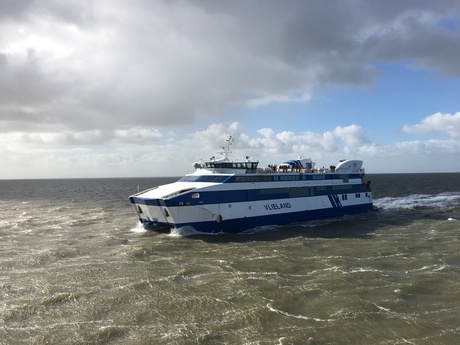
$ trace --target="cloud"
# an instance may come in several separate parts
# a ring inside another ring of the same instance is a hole
[[[24,10],[28,8],[33,2],[33,0],[15,1],[17,0],[4,0],[0,5],[0,19],[5,18],[14,18],[19,19],[22,15]]]
[[[380,63],[402,63],[408,66],[454,77],[460,76],[460,25],[459,21],[460,3],[456,1],[437,1],[371,2],[364,0],[333,2],[292,0],[288,4],[274,0],[236,1],[111,1],[7,0],[0,2],[0,154],[3,166],[18,166],[8,176],[25,176],[25,171],[41,171],[43,165],[59,166],[59,175],[80,174],[107,176],[106,166],[117,166],[119,174],[135,174],[129,166],[142,166],[141,175],[152,176],[151,166],[161,166],[162,174],[175,174],[170,166],[184,166],[191,160],[217,153],[230,133],[237,139],[232,147],[235,151],[261,158],[268,163],[298,155],[311,155],[313,159],[335,159],[360,156],[370,159],[383,155],[399,157],[424,153],[458,152],[459,114],[432,114],[417,124],[403,126],[403,133],[447,133],[448,141],[403,141],[386,147],[375,143],[361,126],[344,124],[319,131],[294,132],[270,128],[263,123],[248,134],[242,124],[229,117],[229,113],[241,115],[272,105],[298,105],[315,99],[318,91],[333,88],[371,88],[380,77],[378,67]],[[373,164],[382,164],[378,158]]]
[[[455,139],[460,139],[460,112],[453,114],[444,114],[439,112],[429,116],[422,120],[419,124],[413,125],[406,125],[402,128],[403,132],[408,133],[412,133],[419,134],[426,133],[439,132],[446,133],[450,138]]]
[[[335,3],[292,1],[289,6],[278,1],[233,2],[145,1],[115,2],[106,0],[69,2],[49,1],[8,1],[0,3],[0,119],[3,131],[33,126],[53,130],[127,129],[136,126],[167,126],[177,124],[192,124],[198,117],[213,116],[225,119],[227,108],[234,106],[260,107],[275,102],[308,102],[317,88],[328,86],[368,87],[374,83],[378,75],[373,62],[409,61],[412,65],[460,76],[458,61],[460,57],[459,32],[452,24],[448,30],[441,20],[458,12],[460,5],[455,2],[432,3],[427,2],[381,3],[361,1]]]
[[[354,125],[344,127],[337,127],[332,130],[321,133],[317,133],[308,131],[297,134],[285,131],[277,133],[270,129],[263,129],[258,132],[265,137],[261,141],[270,153],[297,155],[310,155],[317,159],[322,159],[328,157],[332,159],[341,159],[351,154],[356,155],[360,155],[361,151],[372,144],[361,127]]]
[[[392,14],[392,18],[388,20],[387,25],[376,28],[363,40],[363,44],[376,59],[383,61],[404,61],[409,65],[418,69],[432,69],[448,76],[460,76],[460,68],[456,60],[460,54],[460,48],[457,43],[460,35],[460,29],[448,29],[444,24],[445,18],[452,18],[452,13],[458,13],[460,5],[453,2],[445,2],[435,11],[427,2],[419,7],[407,8],[404,3],[402,10]]]
[[[246,104],[250,107],[256,108],[265,105],[276,102],[281,103],[307,102],[313,97],[308,93],[302,93],[304,94],[281,95],[278,96],[274,95],[269,95],[261,96],[258,98],[254,98],[247,101]]]
[[[71,131],[55,132],[36,132],[32,133],[22,132],[13,132],[0,134],[0,143],[2,142],[8,147],[27,148],[27,150],[35,149],[42,147],[47,150],[53,147],[59,147],[62,149],[80,146],[91,146],[96,147],[100,145],[120,145],[131,144],[146,145],[156,143],[165,136],[159,130],[151,128],[143,128],[135,127],[133,128],[118,130],[92,130],[75,132]]]
[[[131,142],[140,143],[151,143],[155,142],[163,137],[163,135],[158,129],[150,128],[144,128],[137,127],[124,130],[116,130],[114,134],[115,134],[115,138],[127,143]]]
[[[368,146],[374,145],[361,127],[354,125],[343,127],[338,126],[332,130],[323,133],[305,132],[296,133],[289,131],[276,132],[273,128],[262,128],[257,131],[258,137],[251,137],[244,132],[244,128],[241,123],[236,122],[229,124],[213,124],[203,131],[197,131],[185,142],[188,148],[194,147],[198,151],[208,150],[207,152],[217,152],[216,148],[220,147],[224,145],[229,134],[236,138],[232,148],[243,156],[248,155],[255,157],[264,158],[268,160],[278,159],[295,158],[300,155],[308,154],[313,155],[317,158],[331,157],[336,158],[351,154],[355,155],[365,151]]]
[[[135,127],[125,131],[101,131],[50,133],[0,133],[0,154],[3,166],[9,168],[0,170],[0,178],[29,178],[32,171],[34,178],[51,177],[179,176],[193,171],[192,164],[201,158],[206,159],[221,152],[230,134],[236,139],[231,147],[233,157],[242,157],[249,156],[259,160],[261,167],[280,163],[300,156],[313,159],[319,167],[335,164],[341,159],[363,159],[368,172],[374,173],[387,172],[412,172],[453,171],[452,162],[456,162],[460,151],[460,140],[452,139],[447,140],[403,141],[388,145],[380,145],[372,141],[361,127],[354,125],[334,128],[321,133],[307,132],[277,131],[271,128],[261,128],[253,135],[249,135],[241,123],[215,123],[202,130],[189,132],[185,135],[153,129],[147,131],[142,128]]]

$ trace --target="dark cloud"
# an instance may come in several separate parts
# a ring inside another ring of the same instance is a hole
[[[92,15],[96,14],[96,2],[90,1],[71,1],[49,0],[2,0],[0,3],[0,20],[11,21],[26,22],[34,19],[34,17],[42,17],[62,21],[71,24],[82,25],[91,23],[97,19]]]
[[[196,118],[204,116],[224,116],[229,106],[266,104],[272,101],[308,100],[317,87],[332,86],[360,87],[372,85],[378,76],[375,64],[399,62],[453,76],[460,76],[460,51],[458,26],[460,3],[456,1],[406,1],[402,2],[364,1],[211,1],[203,2],[181,1],[3,1],[0,5],[0,118],[3,132],[24,127],[87,130],[94,128],[125,129],[135,126],[156,126],[193,123]]]
[[[34,0],[24,0],[20,1],[16,0],[2,0],[0,3],[0,20],[14,20],[23,17],[29,7],[33,4]]]
[[[70,86],[59,82],[59,78],[56,71],[47,72],[43,70],[40,62],[40,58],[37,57],[35,49],[30,48],[24,53],[24,58],[16,59],[6,54],[0,54],[0,88],[2,92],[0,94],[0,101],[2,105],[37,105],[50,102],[54,99],[60,97],[65,90]]]

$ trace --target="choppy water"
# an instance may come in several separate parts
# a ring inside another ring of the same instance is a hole
[[[284,227],[272,227],[235,235],[197,235],[185,237],[178,233],[164,234],[142,231],[126,197],[140,189],[165,182],[169,179],[112,179],[0,181],[0,344],[459,344],[460,338],[460,174],[396,174],[392,175],[367,175],[372,181],[377,212],[339,219]]]

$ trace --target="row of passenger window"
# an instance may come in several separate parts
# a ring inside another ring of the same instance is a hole
[[[209,182],[222,183],[230,177],[227,175],[191,175],[189,176],[185,176],[178,180],[178,182]]]
[[[319,180],[332,179],[342,180],[345,183],[349,183],[349,178],[359,178],[359,174],[356,174],[356,176],[342,175],[329,175],[323,174],[303,175],[275,175],[267,174],[247,176],[236,176],[232,178],[228,175],[213,175],[193,175],[185,176],[178,180],[180,182],[213,182],[215,183],[232,182],[242,183],[255,182],[288,181],[311,180]]]
[[[338,186],[334,186],[330,187],[325,186],[305,187],[278,188],[274,188],[260,189],[260,195],[284,195],[289,194],[289,197],[296,197],[313,196],[317,194],[325,192],[330,188],[335,191],[346,191],[352,189],[352,185],[342,185]]]
[[[358,174],[352,175],[322,174],[305,174],[279,175],[266,174],[262,175],[242,176],[235,176],[234,181],[237,182],[258,182],[281,181],[288,181],[311,180],[341,180],[346,183],[349,181],[349,178],[358,178],[361,176]]]

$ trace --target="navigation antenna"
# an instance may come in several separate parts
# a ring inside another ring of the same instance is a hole
[[[230,151],[230,146],[233,144],[234,140],[233,136],[230,135],[226,141],[227,142],[227,146],[226,147],[224,146],[221,147],[223,151],[223,153],[222,151],[223,156],[227,158],[230,153],[232,153],[232,151]]]

